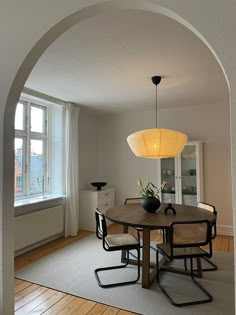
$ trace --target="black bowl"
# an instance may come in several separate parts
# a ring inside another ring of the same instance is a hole
[[[100,189],[108,184],[105,182],[93,182],[90,184],[98,189],[96,190],[102,190]]]
[[[194,169],[189,169],[189,171],[188,171],[190,176],[192,176],[196,175],[196,170]]]

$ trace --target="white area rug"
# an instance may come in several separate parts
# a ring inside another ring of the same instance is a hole
[[[101,242],[92,235],[57,252],[15,273],[15,277],[84,298],[145,315],[167,315],[171,314],[192,315],[199,314],[230,315],[234,315],[234,286],[233,255],[228,253],[223,253],[219,252],[215,253],[213,259],[219,269],[212,272],[204,272],[204,278],[198,280],[212,295],[214,299],[212,303],[205,304],[181,308],[177,308],[171,305],[166,298],[160,291],[155,282],[150,289],[142,289],[140,282],[136,284],[107,289],[103,289],[98,286],[94,274],[94,269],[103,266],[114,265],[120,262],[120,253],[108,253],[103,250]],[[171,295],[178,301],[195,298],[201,298],[202,294],[199,291],[192,283],[189,277],[168,273],[162,273],[162,283]],[[136,270],[134,266],[126,270],[107,272],[102,279],[104,282],[108,280],[115,281],[124,277],[127,279],[136,275]]]

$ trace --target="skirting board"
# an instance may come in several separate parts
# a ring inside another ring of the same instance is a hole
[[[217,234],[219,235],[234,236],[233,226],[223,225],[217,225]]]
[[[220,235],[230,236],[234,236],[233,226],[223,225],[217,225],[217,234]],[[162,232],[163,231],[159,230],[159,233],[162,234]]]
[[[61,233],[56,235],[39,242],[35,244],[29,246],[25,248],[21,249],[17,251],[15,251],[14,256],[18,256],[34,249],[48,243],[53,241],[64,236],[64,233]]]

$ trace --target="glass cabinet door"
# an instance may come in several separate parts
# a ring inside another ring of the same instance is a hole
[[[196,145],[186,145],[181,154],[181,186],[182,204],[196,206],[197,202],[197,175],[196,154]]]
[[[203,181],[203,145],[201,141],[189,141],[185,146],[179,157],[173,158],[161,159],[159,164],[160,168],[159,174],[159,178],[161,182],[165,181],[167,183],[166,187],[162,190],[161,197],[161,201],[164,203],[170,203],[183,204],[192,206],[196,206],[198,201],[204,200]]]
[[[161,182],[166,181],[164,182],[168,182],[162,191],[161,196],[161,201],[164,203],[176,203],[177,199],[176,178],[176,163],[174,158],[168,158],[166,159],[161,159]]]

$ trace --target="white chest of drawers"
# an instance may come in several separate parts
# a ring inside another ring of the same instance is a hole
[[[94,231],[96,230],[95,215],[95,209],[97,208],[103,212],[104,213],[111,207],[115,205],[115,189],[113,188],[109,188],[98,191],[96,190],[81,190],[80,192],[80,196],[79,219],[79,226],[80,230],[85,230]]]

